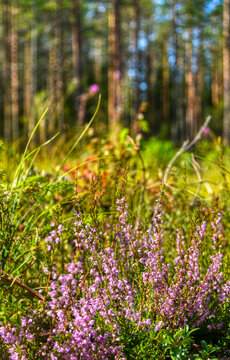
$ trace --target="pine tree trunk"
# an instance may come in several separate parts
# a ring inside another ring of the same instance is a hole
[[[217,105],[219,101],[218,86],[218,70],[215,66],[213,70],[212,83],[212,105],[215,106]]]
[[[218,82],[218,100],[223,99],[223,89],[224,91],[223,86],[223,69],[222,62],[221,64],[219,60],[219,64],[217,72]],[[221,59],[221,56],[220,57]]]
[[[32,83],[31,54],[31,41],[26,41],[24,49],[24,112],[23,110],[25,122],[28,124],[28,132],[31,133],[32,129],[30,128],[31,124],[31,117],[30,119],[31,113],[31,93]]]
[[[178,98],[178,111],[179,131],[180,136],[178,140],[183,141],[186,137],[186,120],[185,122],[186,116],[186,100],[185,96],[186,92],[186,82],[184,74],[186,73],[186,57],[185,53],[186,53],[185,47],[184,46],[182,54],[179,56],[178,60],[181,64],[182,73],[180,87],[179,85]]]
[[[134,55],[134,59],[135,79],[134,90],[133,109],[135,113],[135,118],[140,104],[140,91],[139,87],[140,83],[140,53],[139,46],[138,42],[139,42],[140,21],[140,10],[141,10],[138,4],[138,0],[134,0],[134,15],[133,19],[134,23],[134,50],[135,48]]]
[[[12,112],[12,139],[14,140],[18,139],[19,135],[19,86],[18,63],[18,34],[17,25],[18,11],[17,4],[14,2],[12,6],[12,12],[11,14],[12,18],[11,35],[11,90]]]
[[[195,105],[195,114],[194,127],[195,133],[197,133],[202,123],[202,102],[203,82],[203,40],[202,36],[203,32],[203,29],[200,29],[199,46],[198,55],[198,59],[196,79],[196,87],[195,98],[196,96]]]
[[[178,140],[183,141],[186,137],[186,104],[187,100],[185,96],[186,92],[186,76],[185,78],[186,70],[186,47],[184,42],[183,41],[182,36],[179,40],[183,45],[178,54],[178,67],[180,71],[178,72],[179,76],[179,81],[180,81],[178,89],[178,108],[177,112],[178,116],[178,122],[179,136]]]
[[[37,30],[36,23],[32,23],[31,42],[31,106],[29,122],[29,128],[28,126],[29,134],[28,133],[29,137],[30,135],[34,129],[36,124],[37,113],[35,101],[37,92],[37,48],[38,34]],[[46,126],[46,121],[47,120],[43,119],[39,126],[39,136],[40,138],[44,138],[44,137],[43,133]],[[37,139],[37,134],[34,135],[32,139],[32,143],[35,143]]]
[[[101,83],[102,77],[102,41],[100,38],[96,38],[95,41],[95,49],[94,66],[94,74],[96,83],[99,84]]]
[[[114,76],[115,68],[114,70],[115,44],[115,23],[114,4],[114,0],[113,1],[113,2],[109,4],[108,25],[109,27],[108,32],[109,30],[108,47],[109,62],[108,75],[108,111],[109,125],[111,126],[115,121],[115,85]]]
[[[7,141],[11,141],[11,133],[12,129],[11,124],[11,48],[10,29],[11,25],[10,24],[10,8],[8,0],[3,0],[3,11],[2,15],[3,25],[4,50],[4,136]]]
[[[109,7],[109,17],[108,21],[109,27],[109,40],[108,38],[109,48],[108,50],[109,54],[108,87],[108,109],[109,125],[112,132],[117,129],[121,115],[122,108],[121,87],[122,74],[121,45],[120,22],[120,0],[112,0]]]
[[[180,137],[179,122],[179,111],[178,106],[179,106],[178,102],[179,98],[178,96],[179,92],[179,86],[180,86],[179,82],[178,55],[178,46],[177,21],[177,15],[176,6],[175,0],[173,0],[172,3],[172,37],[173,45],[174,61],[173,66],[172,87],[172,114],[171,133],[171,137],[173,142],[176,143],[178,142]]]
[[[155,133],[154,132],[154,122],[155,118],[154,113],[155,108],[154,93],[154,89],[156,81],[155,66],[154,46],[150,43],[150,39],[148,40],[147,59],[147,74],[146,72],[147,77],[146,81],[148,85],[147,100],[148,98],[148,121],[150,128],[151,134]],[[148,38],[149,39],[150,33],[149,31],[148,34]]]
[[[56,84],[55,80],[56,76],[56,45],[54,40],[53,42],[50,46],[49,59],[49,79],[48,83],[49,101],[49,115],[48,130],[49,136],[53,136],[55,131],[56,123],[56,110],[55,112],[56,106],[56,94],[55,88],[56,90]],[[43,143],[46,139],[46,133],[45,131],[43,135],[42,141]]]
[[[212,59],[211,78],[212,78],[211,85],[211,90],[212,106],[216,106],[218,103],[218,80],[219,82],[218,76],[218,72],[219,70],[217,65],[218,63],[217,57],[217,53],[214,46],[212,46],[211,49]]]
[[[224,0],[223,7],[223,36],[224,40],[223,55],[223,71],[224,103],[224,108],[223,131],[223,137],[224,141],[226,144],[230,144],[230,34],[229,30],[230,24],[229,17],[230,19],[230,0]]]
[[[162,83],[162,112],[165,122],[168,122],[169,118],[169,66],[167,52],[167,45],[166,41],[164,41],[163,45],[163,49],[162,60],[163,64]]]
[[[103,40],[101,36],[96,35],[94,41],[94,76],[96,84],[101,84],[102,78],[102,73],[103,55],[102,49],[103,47]],[[100,12],[97,9],[95,12],[95,20],[98,24],[98,31],[100,31],[103,29],[102,28],[99,24],[101,23],[102,19]]]
[[[55,30],[56,46],[56,52],[57,56],[56,61],[56,92],[57,108],[58,126],[60,131],[64,131],[64,95],[63,72],[63,14],[63,1],[61,0],[57,0],[57,25]]]
[[[186,46],[187,64],[186,74],[187,92],[187,100],[186,121],[186,134],[188,139],[192,139],[194,136],[194,115],[195,97],[195,93],[194,78],[192,68],[192,29],[188,29],[188,38]]]
[[[80,7],[79,0],[73,0],[72,17],[73,18],[72,23],[72,44],[73,66],[73,79],[75,87],[75,110],[77,117],[79,113],[80,96],[81,90],[81,63],[80,56],[81,52],[80,31]],[[82,122],[78,116],[78,123]]]

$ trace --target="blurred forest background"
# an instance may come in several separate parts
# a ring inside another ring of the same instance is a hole
[[[58,131],[67,131],[88,122],[95,109],[99,92],[103,96],[97,123],[101,134],[113,131],[119,124],[130,129],[131,135],[140,131],[178,143],[186,138],[192,138],[199,128],[208,114],[212,115],[210,126],[216,135],[223,136],[226,143],[230,144],[230,4],[230,0],[111,0],[105,1],[71,0],[1,0],[0,51],[0,136],[11,142],[21,137],[28,138],[44,110],[48,107],[48,115],[40,125],[36,142],[41,143]]]

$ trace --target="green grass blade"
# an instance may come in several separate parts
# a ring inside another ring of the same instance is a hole
[[[23,165],[26,155],[29,146],[33,136],[39,125],[43,119],[46,114],[48,110],[48,107],[44,112],[41,117],[38,121],[35,127],[32,132],[28,141],[24,152],[21,158],[21,160],[16,170],[12,184],[13,186],[17,186],[18,183],[21,175]]]
[[[25,157],[26,154],[31,141],[39,125],[45,116],[48,110],[48,108],[46,108],[41,117],[34,128],[27,143],[23,156],[24,159]]]
[[[230,171],[226,168],[224,167],[212,160],[210,160],[206,158],[201,156],[195,155],[195,157],[209,162],[215,165],[221,169],[229,174],[230,174]]]
[[[63,179],[63,178],[74,170],[75,170],[89,163],[98,161],[99,160],[107,158],[106,156],[101,156],[103,157],[98,157],[94,159],[87,161],[84,162],[72,168],[68,171],[66,172],[55,181],[57,182]]]

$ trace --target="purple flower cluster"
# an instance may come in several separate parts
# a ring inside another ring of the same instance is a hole
[[[222,270],[222,255],[217,246],[219,235],[218,225],[221,221],[220,213],[211,225],[212,229],[211,239],[213,248],[208,264],[205,269],[201,262],[203,241],[208,235],[207,225],[205,221],[193,233],[187,246],[184,237],[178,229],[176,241],[176,256],[170,264],[165,261],[163,242],[164,238],[162,205],[158,202],[150,227],[140,223],[130,224],[127,204],[125,198],[117,200],[118,223],[112,223],[86,220],[79,210],[75,213],[74,236],[73,243],[76,249],[75,261],[67,265],[65,274],[58,274],[58,267],[53,267],[52,278],[49,288],[49,296],[45,305],[22,318],[20,329],[9,325],[0,327],[0,336],[9,349],[9,360],[30,359],[31,355],[38,359],[126,359],[124,354],[125,338],[124,331],[130,328],[146,331],[152,330],[159,331],[162,327],[170,329],[177,327],[181,328],[188,323],[192,328],[205,324],[209,329],[213,327],[218,328],[222,326],[218,315],[229,300],[230,284],[225,282]],[[48,251],[59,242],[63,230],[60,224],[57,230],[53,229],[47,240]]]
[[[144,236],[143,244],[145,257],[139,260],[144,264],[143,281],[148,292],[148,300],[145,305],[149,308],[158,320],[155,329],[157,330],[163,326],[169,328],[179,327],[182,328],[187,324],[193,327],[197,327],[206,322],[212,321],[212,325],[208,325],[209,329],[222,326],[216,322],[215,315],[222,305],[229,301],[230,287],[230,283],[224,284],[223,275],[221,271],[222,263],[222,253],[218,252],[210,257],[210,266],[204,271],[201,266],[201,255],[200,251],[202,242],[206,232],[207,225],[205,220],[201,226],[197,226],[197,231],[193,234],[190,242],[190,246],[186,248],[184,238],[178,230],[176,242],[177,254],[173,266],[164,262],[164,250],[162,246],[163,238],[163,229],[159,220],[163,214],[155,214],[153,221],[153,230]],[[216,250],[216,239],[220,233],[214,231],[212,238],[213,243],[212,247]],[[212,224],[213,229],[216,230],[216,225],[222,220],[219,213],[216,222]]]
[[[55,247],[56,244],[60,243],[61,239],[61,235],[63,230],[63,227],[60,223],[56,231],[55,229],[51,231],[49,236],[46,238],[47,248],[48,251],[52,251],[50,250]],[[52,221],[51,225],[54,229],[55,226],[55,223],[53,222]]]
[[[25,360],[31,358],[32,350],[36,359],[77,359],[95,359],[95,355],[101,359],[123,359],[122,348],[117,335],[118,332],[110,320],[113,316],[112,312],[108,310],[108,304],[110,299],[106,300],[103,294],[95,295],[90,286],[88,291],[79,280],[82,276],[83,271],[81,261],[76,264],[72,263],[68,265],[66,274],[58,275],[53,271],[53,280],[50,285],[49,298],[45,308],[42,312],[34,311],[27,317],[22,318],[20,329],[10,328],[10,326],[0,327],[0,335],[5,343],[10,345],[9,352],[9,359],[14,360],[21,359]],[[36,343],[35,350],[32,349]]]

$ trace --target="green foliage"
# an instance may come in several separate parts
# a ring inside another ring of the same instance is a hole
[[[217,360],[217,358],[210,357],[210,355],[214,353],[219,351],[220,349],[220,347],[218,346],[214,346],[210,344],[208,344],[205,340],[201,340],[202,350],[200,350],[200,355],[203,357],[201,358],[206,360],[210,359]]]
[[[199,329],[195,329],[189,330],[189,325],[186,325],[185,328],[174,333],[172,333],[166,330],[162,330],[158,337],[158,341],[162,346],[165,350],[167,354],[167,351],[170,355],[172,360],[177,360],[188,359],[189,353],[190,348],[193,341],[193,339],[191,335],[196,331]]]
[[[49,159],[45,158],[45,151],[41,156],[43,145],[29,152],[29,146],[20,159],[15,156],[12,148],[6,153],[2,152],[3,165],[7,163],[5,156],[11,156],[14,175],[6,173],[10,170],[5,167],[0,189],[0,238],[2,279],[0,283],[0,319],[4,323],[20,324],[21,318],[30,309],[39,309],[49,287],[49,276],[44,274],[44,268],[52,269],[53,264],[57,263],[59,271],[65,272],[66,263],[77,259],[80,255],[74,251],[69,239],[73,238],[72,221],[76,194],[81,200],[81,205],[84,210],[84,221],[88,224],[101,223],[109,217],[115,222],[117,218],[117,212],[113,204],[117,198],[127,193],[130,199],[129,208],[131,223],[137,219],[147,223],[153,212],[153,204],[159,197],[165,201],[164,205],[167,211],[165,222],[165,237],[166,261],[172,264],[172,260],[175,256],[175,241],[177,229],[180,228],[187,248],[191,240],[190,233],[205,220],[210,224],[215,220],[215,214],[219,211],[223,212],[223,224],[226,230],[217,237],[224,253],[225,263],[223,270],[225,280],[229,278],[228,260],[229,256],[228,236],[229,232],[229,215],[226,210],[229,205],[229,196],[227,191],[229,179],[228,149],[224,149],[222,160],[218,156],[222,148],[219,143],[210,144],[205,142],[197,148],[197,158],[201,175],[204,168],[206,179],[213,175],[214,167],[218,177],[219,187],[213,187],[213,194],[219,191],[219,199],[215,198],[211,201],[202,187],[196,192],[192,192],[191,181],[197,175],[192,165],[191,154],[185,154],[175,164],[170,174],[167,186],[160,188],[160,179],[168,163],[177,151],[172,144],[155,139],[144,140],[139,136],[131,138],[125,128],[121,133],[119,143],[99,139],[94,142],[94,136],[88,134],[84,151],[82,146],[78,151],[79,136],[73,146],[67,144],[65,148],[67,155],[61,158],[58,150],[53,160],[56,166],[48,171],[42,170],[43,162],[49,165]],[[170,330],[163,328],[158,331],[153,328],[147,331],[140,330],[134,323],[129,323],[122,320],[122,330],[120,336],[127,359],[208,359],[212,356],[217,356],[229,345],[228,332],[224,327],[220,333],[219,344],[210,341],[210,331],[191,329],[187,326],[182,329],[175,328]],[[65,224],[66,229],[62,236],[62,243],[57,246],[53,252],[47,252],[47,244],[45,240],[52,228],[51,221],[57,226],[61,223]],[[206,270],[209,259],[212,234],[212,226],[208,224],[206,236],[202,245],[201,265]],[[225,324],[229,321],[228,308],[224,306],[217,315],[219,322]],[[109,239],[105,237],[101,242],[101,246],[108,243]],[[133,272],[137,272],[138,267],[134,265]],[[140,281],[137,273],[134,281]],[[152,295],[149,291],[147,302]]]
[[[147,331],[145,332],[138,330],[134,323],[133,326],[125,327],[124,325],[123,331],[120,337],[124,345],[124,353],[128,359],[143,359],[143,360],[160,358],[162,351],[157,341],[157,334],[153,331]]]

